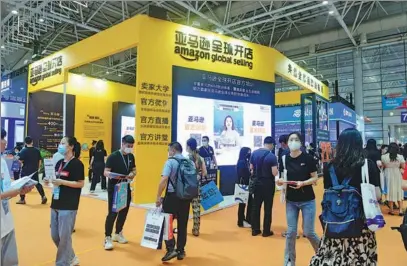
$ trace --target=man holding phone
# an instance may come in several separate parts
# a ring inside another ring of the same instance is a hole
[[[264,139],[264,147],[253,152],[250,161],[250,168],[256,180],[254,192],[254,204],[252,216],[252,236],[256,236],[262,233],[260,229],[260,214],[262,205],[264,202],[264,213],[263,232],[262,236],[265,237],[271,236],[274,234],[271,230],[272,216],[273,200],[275,192],[275,177],[278,174],[277,159],[273,153],[275,146],[275,139],[269,136]]]

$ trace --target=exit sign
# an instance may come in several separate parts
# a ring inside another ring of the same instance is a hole
[[[401,115],[401,123],[407,123],[407,112],[402,112]]]

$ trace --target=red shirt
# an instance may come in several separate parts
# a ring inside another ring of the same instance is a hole
[[[407,164],[406,162],[405,169],[403,176],[403,180],[407,180],[407,171],[406,170]]]

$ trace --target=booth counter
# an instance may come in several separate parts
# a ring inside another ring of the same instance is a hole
[[[137,84],[129,94],[119,93],[126,98],[101,99],[101,101],[120,101],[135,104],[135,154],[138,173],[134,187],[134,203],[143,204],[155,202],[157,188],[161,175],[162,167],[168,156],[167,149],[169,142],[178,140],[184,146],[187,138],[195,137],[199,140],[202,135],[209,136],[219,158],[220,175],[217,181],[224,196],[232,193],[236,179],[235,168],[238,150],[241,146],[258,147],[266,135],[273,135],[275,121],[274,76],[278,74],[307,90],[328,99],[329,90],[324,84],[274,49],[221,35],[141,15],[129,19],[89,38],[75,44],[30,65],[29,93],[41,91],[60,85],[65,96],[74,77],[68,74],[68,70],[137,46]],[[99,97],[90,93],[81,100],[79,94],[86,93],[81,90],[75,97],[75,105],[81,104],[84,112],[75,111],[75,133],[80,140],[85,139],[84,134],[76,131],[76,119],[82,119],[85,113],[94,110],[98,103],[93,103],[93,108],[86,104]],[[64,116],[64,133],[68,130],[68,116]],[[68,114],[68,105],[64,104],[64,114]],[[50,61],[52,67],[44,70],[43,65],[49,66]],[[111,134],[106,123],[107,134]],[[69,102],[68,97],[64,97],[65,101]]]

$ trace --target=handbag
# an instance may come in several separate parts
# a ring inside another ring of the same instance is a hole
[[[368,163],[367,159],[365,159],[365,163],[362,167],[362,177],[361,190],[363,205],[364,212],[366,220],[366,223],[369,229],[374,232],[384,227],[385,223],[386,224],[380,208],[380,206],[376,196],[375,185],[370,184],[369,180]]]
[[[249,199],[249,186],[247,185],[239,184],[235,184],[234,197],[235,202],[240,203],[247,204]]]
[[[118,212],[127,207],[128,189],[128,183],[126,182],[121,182],[117,184],[116,184],[114,188],[113,200],[112,209],[113,212]]]
[[[212,181],[202,187],[201,188],[200,193],[201,191],[201,205],[205,211],[215,206],[224,201],[224,199],[218,188],[215,183]]]
[[[152,249],[158,249],[160,242],[161,233],[163,229],[164,225],[164,219],[165,217],[158,208],[147,212],[145,222],[143,234],[141,242],[141,246]]]
[[[401,233],[402,240],[404,244],[404,246],[407,252],[407,213],[405,213],[402,223],[400,226],[401,227],[391,227],[392,230],[396,230]]]

